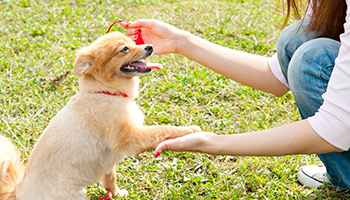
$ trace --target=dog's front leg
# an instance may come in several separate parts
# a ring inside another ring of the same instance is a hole
[[[108,190],[112,192],[113,197],[118,197],[116,196],[123,197],[124,197],[128,195],[128,191],[123,189],[124,190],[121,190],[117,187],[116,182],[116,178],[115,165],[112,170],[107,174],[103,177],[101,181],[106,190]]]
[[[127,138],[123,141],[125,146],[127,144],[127,149],[133,150],[134,154],[142,152],[146,150],[152,149],[158,143],[167,139],[172,138],[180,137],[188,134],[196,132],[200,132],[202,130],[197,126],[146,126],[142,126],[137,128],[133,128],[133,129]],[[137,146],[137,148],[134,147]]]

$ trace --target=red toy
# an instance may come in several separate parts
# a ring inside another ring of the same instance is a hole
[[[138,37],[135,41],[135,42],[137,45],[144,44],[144,42],[141,36],[141,30],[137,30],[139,31],[137,33]],[[119,23],[123,22],[127,23],[127,25],[131,24],[127,21],[125,20],[119,20],[115,22],[114,22],[109,28],[106,33],[106,34],[109,33],[110,29],[117,23]]]

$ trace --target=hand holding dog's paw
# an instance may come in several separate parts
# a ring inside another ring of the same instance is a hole
[[[150,134],[148,138],[150,138],[153,140],[147,140],[150,142],[145,143],[145,146],[144,146],[134,154],[138,154],[142,152],[147,150],[154,149],[162,142],[166,140],[177,138],[190,134],[196,133],[201,131],[201,127],[193,125],[191,126],[160,126],[146,127],[146,126],[142,128],[143,131],[147,130]]]
[[[182,137],[175,138],[166,140],[160,143],[157,147],[155,151],[155,157],[158,157],[162,152],[169,151],[182,151],[197,152],[201,152],[201,147],[205,145],[209,140],[210,142],[210,137],[216,135],[216,134],[209,132],[195,132],[190,134],[189,134]]]

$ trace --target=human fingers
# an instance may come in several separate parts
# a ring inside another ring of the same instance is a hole
[[[160,21],[153,19],[140,19],[134,22],[130,22],[129,27],[130,28],[135,28],[137,27],[142,28],[140,27],[145,28],[151,28],[155,26],[156,24],[160,23]]]
[[[132,36],[137,34],[140,29],[141,28],[127,28],[126,33],[127,36]]]
[[[121,21],[123,22],[120,22],[120,24],[122,27],[128,29],[126,28],[130,28],[128,27],[130,23],[125,21]]]
[[[158,145],[155,150],[155,158],[156,158],[162,153],[169,150],[169,143],[170,143],[175,139],[171,139],[164,141],[159,144]]]

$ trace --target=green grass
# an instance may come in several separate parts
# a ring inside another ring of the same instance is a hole
[[[276,9],[277,2],[270,0],[255,0],[209,1],[191,0],[176,1],[144,0],[94,1],[87,0],[75,1],[32,1],[0,0],[0,133],[11,138],[21,152],[25,163],[33,146],[50,120],[77,91],[77,78],[72,72],[56,86],[49,80],[71,70],[76,50],[88,44],[105,33],[110,24],[117,19],[125,19],[131,21],[141,18],[155,18],[172,24],[218,44],[232,48],[262,55],[271,56],[275,51],[275,46],[283,19],[280,9]],[[299,199],[345,199],[350,197],[348,192],[326,187],[319,190],[305,188],[296,181],[296,174],[302,165],[320,163],[316,155],[269,157],[214,156],[194,153],[175,153],[169,152],[155,159],[152,152],[146,152],[136,156],[131,156],[117,165],[117,184],[130,192],[129,199]],[[300,119],[291,93],[280,98],[246,87],[213,72],[182,56],[176,55],[153,56],[150,60],[164,64],[165,69],[142,78],[141,93],[138,101],[146,116],[146,125],[168,124],[173,125],[199,125],[203,130],[223,134],[234,134],[261,130],[286,124]],[[106,192],[96,183],[87,189],[89,197],[93,199],[101,198]],[[116,25],[113,30],[125,31]]]

